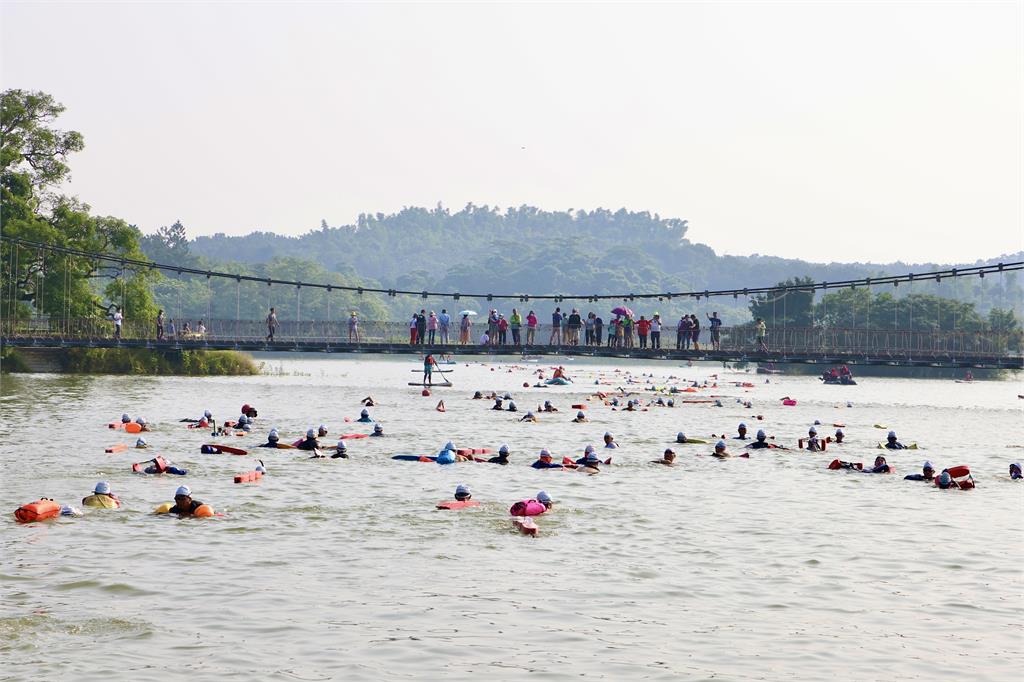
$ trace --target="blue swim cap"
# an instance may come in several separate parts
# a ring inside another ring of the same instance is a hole
[[[741,422],[738,426],[737,428],[739,429],[740,428],[745,429],[747,428],[746,424]]]
[[[938,480],[939,487],[944,488],[948,488],[952,483],[952,478],[948,471],[943,471]]]
[[[455,492],[456,495],[467,495],[471,493],[469,487],[463,484],[459,484],[456,489]]]
[[[552,502],[552,499],[550,495],[544,491],[539,491],[536,496],[536,500],[543,503]]]
[[[455,463],[456,460],[454,452],[450,450],[446,450],[439,453],[435,461],[439,464],[450,464]]]
[[[447,451],[451,450],[452,451],[456,450],[456,448],[453,442],[449,440],[445,444],[442,449],[443,451]]]
[[[726,448],[726,444],[724,440],[719,440],[715,445],[715,449],[724,449]]]
[[[499,454],[507,454],[509,451],[509,446],[506,444],[502,444],[499,449]]]
[[[143,447],[147,445],[147,443],[144,438],[138,438],[136,442],[136,447]]]
[[[96,484],[94,489],[94,493],[99,494],[109,494],[111,489],[109,482],[105,481],[101,481]]]
[[[594,451],[591,451],[586,453],[585,461],[589,463],[590,462],[598,462],[599,458]]]
[[[766,438],[766,434],[764,430],[758,430],[758,431],[756,435],[757,439],[762,439]]]

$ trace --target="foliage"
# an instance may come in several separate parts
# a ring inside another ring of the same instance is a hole
[[[104,373],[150,375],[230,376],[259,374],[260,368],[249,355],[233,351],[185,351],[177,353],[164,353],[141,349],[117,348],[71,348],[66,351],[64,369],[74,373]]]

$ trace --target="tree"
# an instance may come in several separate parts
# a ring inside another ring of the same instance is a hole
[[[814,284],[812,277],[795,277],[777,283],[776,287],[789,287],[785,290],[759,295],[752,299],[749,306],[752,317],[765,319],[773,327],[791,326],[796,327],[810,327],[813,323],[814,299],[814,289],[809,287],[801,289],[800,287]]]
[[[33,188],[40,192],[69,178],[70,169],[66,162],[68,154],[84,149],[84,142],[81,134],[75,131],[59,131],[48,126],[66,109],[63,105],[55,102],[52,96],[42,92],[31,92],[18,89],[3,91],[0,97],[0,135],[2,139],[2,150],[0,154],[0,169],[4,174],[17,173],[27,176]]]

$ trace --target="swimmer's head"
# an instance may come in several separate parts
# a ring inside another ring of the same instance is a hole
[[[506,444],[502,444],[499,449],[499,454],[504,455],[508,455],[510,451],[509,446]]]
[[[101,481],[96,483],[94,490],[94,494],[110,494],[111,488],[109,482],[105,481]]]

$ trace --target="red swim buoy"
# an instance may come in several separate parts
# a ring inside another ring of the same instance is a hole
[[[420,394],[424,397],[429,397],[431,394],[429,390],[425,388],[424,388]]]
[[[529,383],[528,382],[524,382],[523,385],[524,388],[528,388],[529,387]]]

